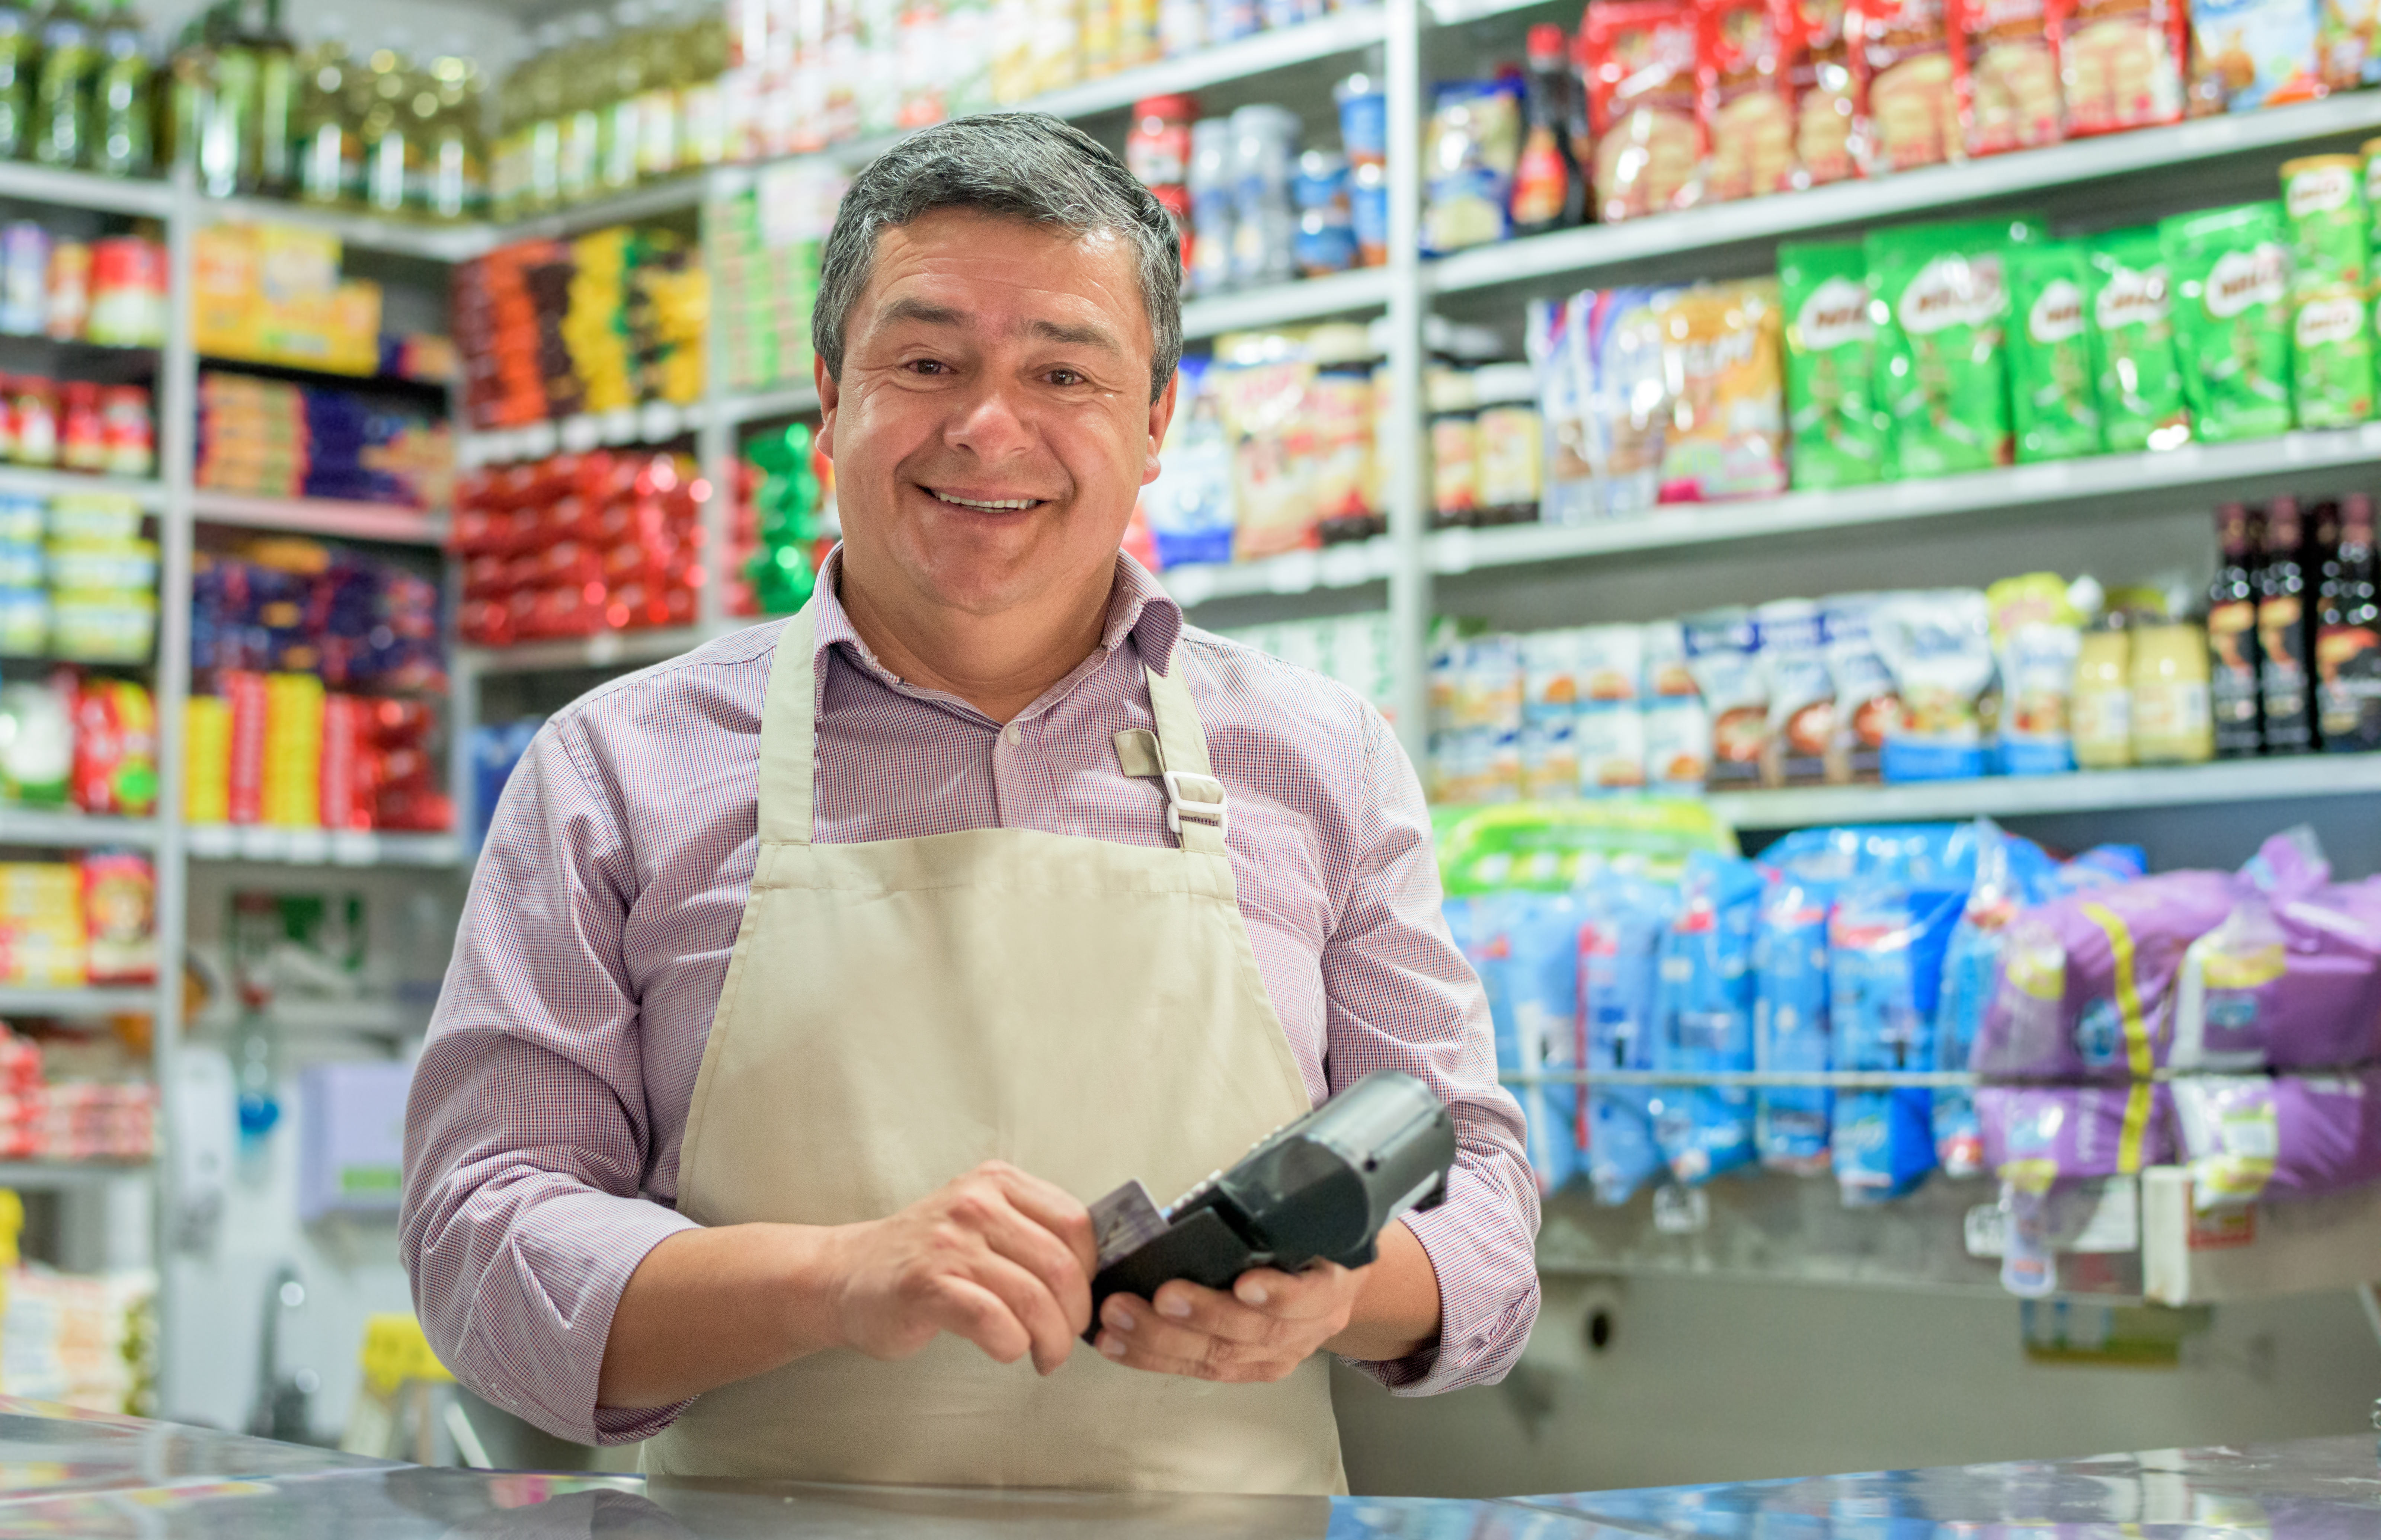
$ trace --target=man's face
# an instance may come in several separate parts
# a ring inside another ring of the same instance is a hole
[[[1148,394],[1153,344],[1130,241],[1111,232],[1075,235],[1009,217],[960,209],[936,211],[880,236],[871,281],[848,315],[841,380],[819,369],[824,447],[835,463],[848,569],[905,589],[911,600],[985,617],[1040,604],[1068,606],[1110,573],[1140,487],[1155,477],[1174,386],[1153,404]]]

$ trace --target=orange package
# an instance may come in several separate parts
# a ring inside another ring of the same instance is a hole
[[[2045,0],[1949,0],[1966,153],[1980,156],[2056,143],[2064,137],[2059,76],[2047,23]]]
[[[1850,0],[1846,18],[1862,110],[1856,143],[1864,170],[1871,176],[1943,163],[1962,153],[1946,0]]]
[[[1856,90],[1846,23],[1848,0],[1784,0],[1794,20],[1795,44],[1789,74],[1795,114],[1796,186],[1804,187],[1848,179],[1859,174],[1854,153]]]
[[[1699,24],[1693,0],[1600,0],[1587,9],[1578,44],[1587,90],[1593,146],[1590,171],[1595,218],[1606,223],[1693,205],[1701,194],[1705,150],[1698,104]]]
[[[2187,56],[2190,22],[2187,0],[2046,0],[2047,26],[2059,67],[2068,136],[2089,136],[2177,122],[2184,116],[2184,60]]]
[[[1785,0],[1701,0],[1699,79],[1709,153],[1703,197],[1710,201],[1727,201],[1786,190],[1797,186],[1791,70],[1796,15]]]

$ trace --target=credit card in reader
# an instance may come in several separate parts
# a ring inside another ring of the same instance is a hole
[[[1375,1261],[1377,1237],[1386,1224],[1410,1210],[1433,1208],[1442,1202],[1457,1146],[1449,1112],[1422,1082],[1397,1070],[1374,1073],[1262,1141],[1229,1170],[1216,1172],[1163,1210],[1137,1179],[1091,1204],[1100,1265],[1093,1282],[1093,1314],[1085,1340],[1097,1335],[1100,1306],[1110,1293],[1127,1293],[1149,1300],[1163,1283],[1178,1277],[1221,1290],[1252,1267],[1298,1272],[1319,1259],[1355,1268]]]

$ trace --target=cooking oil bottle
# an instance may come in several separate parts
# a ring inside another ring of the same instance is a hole
[[[361,179],[361,144],[347,108],[346,98],[353,67],[344,42],[330,40],[310,46],[299,58],[299,92],[294,137],[299,198],[311,204],[333,205],[354,199]]]
[[[38,19],[31,6],[11,1],[0,5],[0,159],[20,159],[26,156],[31,141],[33,86],[38,67]]]
[[[572,25],[573,43],[563,53],[564,109],[559,161],[558,195],[564,205],[585,202],[599,189],[602,109],[607,86],[607,46],[610,26],[602,15],[591,12],[579,15]]]
[[[429,73],[436,104],[423,153],[425,186],[422,212],[436,219],[452,221],[481,217],[485,212],[488,191],[483,153],[478,128],[481,106],[480,80],[475,67],[458,51],[433,59]]]
[[[131,9],[131,0],[114,0],[101,30],[99,50],[101,61],[92,93],[93,167],[107,176],[148,176],[153,164],[151,105],[152,67],[146,48],[146,23]]]
[[[379,214],[398,214],[407,210],[409,187],[419,174],[419,142],[413,135],[413,79],[403,55],[395,48],[376,49],[368,60],[371,85],[369,107],[362,127],[365,206]]]
[[[602,192],[622,192],[636,186],[641,139],[640,117],[646,83],[647,11],[644,0],[620,0],[604,52],[604,67],[598,72],[600,117],[597,183]]]
[[[257,59],[257,106],[253,141],[253,168],[248,183],[256,190],[269,196],[287,196],[295,189],[297,170],[294,136],[298,87],[296,46],[282,22],[282,0],[264,0],[249,7],[244,29]]]
[[[79,0],[55,0],[42,22],[40,36],[42,54],[34,88],[33,159],[43,165],[66,169],[88,163],[91,157],[89,121],[90,86],[99,60],[92,22]]]

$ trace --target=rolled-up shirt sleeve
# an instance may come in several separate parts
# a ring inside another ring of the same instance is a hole
[[[653,1245],[693,1222],[639,1194],[653,1135],[642,1079],[638,1002],[627,982],[621,945],[635,878],[617,811],[598,790],[556,724],[542,730],[507,785],[470,887],[454,956],[409,1097],[400,1241],[429,1342],[457,1377],[493,1402],[560,1436],[589,1444],[645,1438],[675,1419],[681,1407],[629,1412],[597,1409],[596,1386],[614,1313],[629,1277]]]
[[[1397,1394],[1418,1396],[1500,1380],[1525,1346],[1540,1303],[1533,1244],[1539,1222],[1538,1190],[1524,1153],[1524,1122],[1518,1103],[1498,1082],[1485,993],[1447,928],[1427,806],[1412,767],[1384,720],[1369,712],[1364,855],[1320,959],[1327,1005],[1327,1076],[1334,1094],[1379,1069],[1398,1069],[1422,1080],[1452,1111],[1459,1148],[1443,1205],[1405,1216],[1434,1266],[1441,1292],[1442,1324],[1438,1345],[1400,1361],[1357,1364]]]

